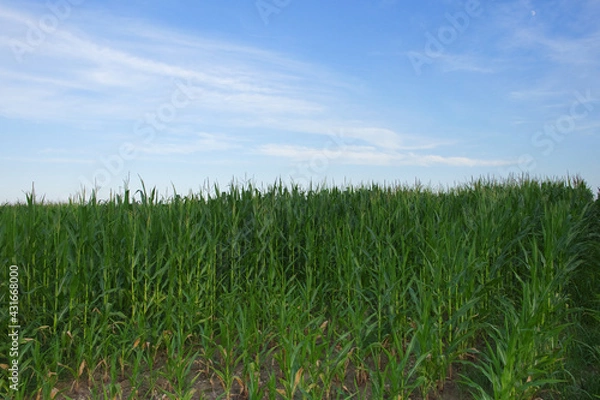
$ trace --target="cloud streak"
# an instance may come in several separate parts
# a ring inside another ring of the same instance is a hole
[[[366,126],[360,120],[354,123],[331,117],[331,111],[353,90],[352,85],[321,67],[292,59],[276,53],[221,41],[188,36],[141,24],[113,23],[101,39],[74,23],[66,25],[32,55],[44,63],[44,69],[36,68],[32,62],[23,67],[2,67],[0,79],[5,94],[0,101],[0,108],[7,117],[29,120],[47,120],[61,123],[77,121],[131,121],[132,127],[136,120],[152,111],[169,96],[169,85],[178,80],[185,80],[193,102],[178,114],[178,121],[182,124],[200,127],[207,125],[230,132],[226,141],[214,135],[200,137],[189,134],[186,139],[168,137],[176,128],[171,126],[166,139],[138,146],[139,153],[149,155],[184,155],[207,150],[225,150],[235,147],[232,137],[242,138],[246,127],[261,128],[273,133],[280,132],[297,139],[299,135],[330,135],[333,130],[342,127],[345,137],[374,147],[406,152],[433,148],[449,144],[417,135],[403,135],[384,127]],[[379,165],[381,160],[424,163],[456,163],[461,159],[416,157],[409,154],[381,154],[363,148],[347,149],[349,161]],[[24,21],[35,18],[0,7],[0,20],[13,32]],[[168,60],[185,60],[181,62],[164,61],[164,52],[169,54]],[[256,144],[263,155],[271,154]],[[3,43],[10,39],[4,36]]]
[[[196,107],[216,109],[232,114],[256,114],[287,113],[291,115],[304,115],[322,112],[326,108],[323,103],[311,98],[311,93],[318,93],[331,100],[336,96],[335,89],[320,81],[318,70],[315,74],[307,66],[289,61],[276,54],[217,41],[201,41],[196,45],[193,38],[166,31],[158,37],[150,32],[156,29],[138,24],[136,33],[130,32],[129,27],[120,32],[118,23],[101,39],[80,31],[81,27],[67,27],[57,32],[31,56],[31,61],[20,65],[12,60],[3,60],[4,67],[0,79],[4,94],[0,102],[0,106],[8,116],[25,119],[68,120],[72,118],[74,104],[78,104],[78,113],[81,118],[113,117],[121,119],[132,118],[163,96],[165,88],[175,79],[191,80],[200,100]],[[8,31],[15,31],[24,19],[0,7],[0,21]],[[163,61],[165,51],[172,55],[168,60],[187,60],[183,62]],[[0,41],[6,46],[11,37],[1,36]],[[43,70],[35,66],[39,63],[43,63]],[[142,50],[136,51],[136,43]]]
[[[274,144],[267,144],[257,148],[260,154],[276,157],[288,158],[290,162],[308,162],[312,159],[324,157],[334,163],[345,165],[397,166],[420,166],[424,167],[435,166],[470,167],[496,167],[514,165],[518,163],[514,160],[486,159],[478,159],[466,157],[446,156],[431,154],[420,154],[412,152],[406,152],[385,150],[370,146],[358,146],[346,145],[338,148],[330,149],[301,146]]]
[[[171,138],[147,145],[142,145],[135,150],[140,154],[161,156],[168,155],[189,155],[197,153],[218,151],[222,151],[240,147],[240,145],[235,139],[224,136],[206,133],[198,133],[189,138]]]

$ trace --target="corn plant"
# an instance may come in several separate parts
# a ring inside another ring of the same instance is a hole
[[[372,185],[338,187],[285,185],[280,181],[267,188],[233,182],[225,189],[207,183],[201,192],[163,197],[153,188],[126,189],[104,201],[91,191],[60,204],[49,203],[31,192],[22,203],[0,205],[0,322],[6,327],[9,265],[19,266],[20,379],[18,392],[11,391],[5,379],[0,379],[0,396],[17,399],[71,397],[84,393],[92,398],[212,397],[293,398],[358,398],[439,397],[448,382],[471,389],[476,397],[499,398],[565,397],[594,399],[600,392],[597,364],[600,298],[597,292],[600,273],[600,203],[580,179],[546,180],[525,177],[502,180],[480,179],[445,190],[435,190],[422,185]],[[0,340],[0,369],[4,377],[10,359],[8,342]]]

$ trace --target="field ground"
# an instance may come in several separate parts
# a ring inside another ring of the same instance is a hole
[[[248,185],[161,200],[155,190],[126,191],[100,202],[93,193],[62,204],[47,203],[29,194],[26,204],[0,205],[0,317],[4,330],[13,315],[9,313],[10,267],[18,268],[19,375],[18,391],[11,390],[7,367],[14,361],[10,340],[0,340],[0,397],[19,399],[447,399],[600,399],[600,202],[581,179],[541,180],[525,178],[500,181],[481,180],[443,191],[417,186],[300,189],[277,184],[264,190]]]

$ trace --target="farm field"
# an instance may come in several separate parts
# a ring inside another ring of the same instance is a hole
[[[0,397],[19,399],[567,399],[600,399],[600,201],[581,179],[545,180],[525,178],[501,181],[479,180],[439,192],[419,185],[303,189],[278,183],[266,189],[232,185],[226,190],[161,198],[155,189],[118,193],[106,202],[85,195],[64,204],[47,203],[30,194],[24,204],[0,205],[0,314],[3,338],[0,342]],[[9,268],[12,264],[19,268],[19,390],[12,391],[8,378],[10,343],[5,332],[9,318]]]

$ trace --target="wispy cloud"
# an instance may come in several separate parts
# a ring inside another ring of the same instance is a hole
[[[338,83],[323,70],[290,60],[281,55],[248,47],[238,46],[216,40],[199,40],[169,31],[156,32],[157,28],[137,23],[134,32],[129,24],[115,22],[100,38],[86,31],[84,27],[69,25],[58,31],[32,54],[27,55],[31,61],[20,64],[6,57],[11,54],[10,48],[5,49],[0,79],[3,90],[0,106],[9,117],[25,119],[72,120],[75,113],[80,119],[110,117],[123,120],[133,119],[168,95],[168,86],[176,79],[191,81],[197,98],[193,108],[225,111],[230,115],[251,113],[257,116],[281,113],[304,116],[322,112],[327,108],[327,102],[334,102]],[[0,6],[0,22],[3,26],[2,32],[14,32],[28,18]],[[0,34],[0,43],[7,47],[15,38]],[[171,56],[165,62],[165,52]]]
[[[436,62],[439,62],[442,70],[444,72],[464,71],[469,72],[485,74],[492,74],[497,70],[490,66],[490,62],[482,60],[481,57],[477,57],[473,55],[463,54],[455,54],[449,53],[447,54],[443,54],[436,58]]]
[[[269,144],[258,147],[259,153],[270,156],[286,158],[293,162],[309,161],[317,157],[325,157],[334,163],[354,165],[385,166],[451,166],[455,167],[496,166],[505,166],[518,163],[513,160],[485,159],[478,159],[466,157],[445,156],[433,154],[419,154],[412,152],[407,152],[379,149],[372,146],[357,146],[347,145],[337,148],[329,149],[301,146],[274,144]]]
[[[510,98],[516,100],[524,100],[526,101],[535,100],[537,101],[552,98],[563,97],[569,93],[563,90],[555,90],[540,88],[536,88],[532,89],[527,89],[512,91],[509,94]]]
[[[226,150],[239,147],[240,145],[235,139],[222,135],[218,135],[206,133],[198,133],[189,138],[169,138],[155,142],[149,145],[143,145],[135,150],[141,154],[154,155],[188,155],[196,153],[218,151]]]
[[[534,14],[530,12],[534,9],[529,2],[518,2],[496,3],[493,7],[491,19],[485,29],[486,33],[487,50],[493,50],[501,58],[514,57],[534,65],[552,61],[547,66],[596,67],[600,66],[600,29],[596,22],[600,15],[600,9],[595,1],[583,1],[575,3],[561,0],[541,4]],[[569,24],[568,21],[577,21],[577,25]],[[567,18],[564,14],[571,14],[571,18]],[[523,54],[523,49],[529,53]]]
[[[357,140],[380,147],[395,150],[406,150],[429,149],[448,144],[448,141],[442,141],[425,138],[414,135],[400,134],[390,129],[373,127],[344,127],[341,131],[345,139]]]
[[[0,56],[0,84],[3,94],[0,98],[0,109],[7,118],[70,124],[89,134],[83,127],[98,126],[100,130],[108,123],[121,123],[128,130],[117,132],[123,137],[132,136],[134,124],[170,101],[175,87],[182,82],[186,85],[190,102],[184,109],[177,110],[177,119],[149,143],[135,143],[138,154],[154,157],[236,149],[273,157],[283,157],[293,160],[309,158],[324,151],[317,146],[305,146],[308,137],[319,136],[321,141],[337,130],[343,133],[337,161],[344,164],[368,165],[465,166],[497,166],[510,164],[505,160],[490,160],[452,155],[458,140],[442,140],[419,133],[398,133],[383,123],[368,121],[341,111],[361,89],[354,81],[319,64],[306,62],[272,51],[146,25],[142,22],[103,16],[90,9],[67,21],[20,64],[11,58],[10,45],[25,23],[36,19],[34,14],[0,5],[0,45],[7,49]],[[446,52],[438,58],[444,71],[464,71],[480,74],[497,72],[477,53]],[[262,132],[260,137],[245,137],[247,127]],[[186,135],[175,135],[185,125]],[[443,154],[431,152],[444,146]],[[68,160],[59,156],[45,160]],[[275,137],[285,144],[272,144]]]
[[[598,57],[600,54],[600,30],[597,31],[583,37],[568,37],[560,36],[555,33],[550,33],[540,27],[536,29],[519,27],[514,30],[513,37],[514,42],[511,44],[517,48],[528,48],[536,51],[548,59],[560,65],[583,66],[596,67],[600,66],[600,62]]]
[[[19,162],[17,163],[40,164],[64,164],[87,165],[91,165],[95,162],[90,159],[75,158],[71,157],[0,157],[0,160],[7,161],[12,163]]]

